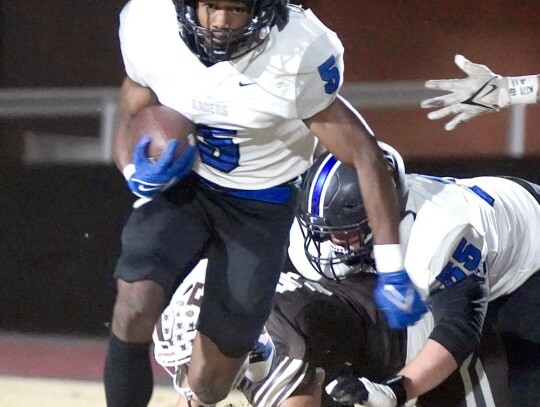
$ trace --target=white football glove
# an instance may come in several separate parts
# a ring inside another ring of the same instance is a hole
[[[451,93],[421,101],[421,108],[441,108],[427,114],[428,118],[432,120],[440,119],[452,115],[456,116],[444,126],[447,131],[453,130],[456,126],[476,116],[499,110],[513,104],[537,103],[538,83],[538,77],[534,75],[515,77],[503,77],[492,72],[487,66],[471,62],[461,55],[456,55],[454,59],[456,65],[467,74],[468,78],[456,79],[430,80],[425,83],[426,88],[442,90]]]
[[[326,393],[338,403],[350,405],[356,404],[360,404],[366,407],[399,407],[405,405],[406,401],[406,391],[403,385],[403,376],[397,376],[387,381],[383,384],[373,382],[366,378],[356,378],[352,376],[341,376],[329,383],[325,389]]]

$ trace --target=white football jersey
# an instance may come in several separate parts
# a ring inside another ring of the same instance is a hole
[[[480,177],[468,179],[443,178],[414,174],[406,174],[408,196],[404,215],[400,225],[400,239],[405,262],[405,268],[422,295],[426,298],[437,289],[453,285],[469,275],[486,273],[490,289],[489,300],[512,293],[540,268],[540,240],[537,236],[540,225],[540,206],[528,191],[513,181],[498,177]],[[304,237],[296,220],[290,233],[289,257],[296,268],[304,277],[316,280],[320,277],[304,254]],[[330,257],[333,249],[328,241],[320,245],[323,256]],[[348,275],[350,267],[341,263],[337,269],[340,276]],[[308,247],[312,254],[316,253],[315,249]]]
[[[275,26],[264,44],[241,58],[207,67],[192,53],[179,36],[176,11],[171,0],[131,0],[121,12],[119,33],[122,53],[127,74],[133,80],[152,89],[161,103],[176,110],[198,124],[197,140],[200,156],[193,170],[206,179],[226,187],[244,189],[262,189],[281,184],[304,172],[311,163],[316,139],[302,121],[325,109],[333,102],[343,81],[343,47],[337,36],[320,22],[311,11],[291,6],[289,23],[280,33]]]
[[[540,269],[540,240],[537,235],[540,228],[540,206],[528,191],[513,181],[497,177],[480,177],[468,179],[441,178],[414,174],[408,174],[407,181],[409,192],[405,215],[400,226],[401,243],[404,250],[405,267],[412,280],[424,296],[440,288],[452,286],[471,274],[487,275],[490,291],[489,300],[511,293],[519,287],[534,273]]]

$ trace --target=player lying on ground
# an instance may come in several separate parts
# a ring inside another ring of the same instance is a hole
[[[257,350],[251,353],[246,374],[239,387],[254,406],[321,406],[321,387],[345,372],[383,380],[393,376],[403,364],[414,356],[423,344],[432,328],[431,315],[426,316],[419,324],[406,330],[393,330],[389,328],[382,313],[378,311],[373,299],[373,291],[377,282],[371,257],[341,271],[349,277],[343,281],[326,279],[316,282],[307,280],[320,277],[313,270],[305,255],[302,235],[297,224],[290,232],[298,244],[290,247],[289,257],[305,277],[298,275],[296,271],[281,275],[271,315],[266,324],[267,331],[261,336]],[[155,353],[158,362],[172,370],[176,388],[181,392],[184,368],[189,361],[202,292],[204,264],[199,265],[177,291],[154,333]],[[495,399],[501,407],[505,398],[505,377],[504,359],[499,358],[494,346],[481,348],[480,358],[473,358],[441,386],[418,401],[418,405],[467,406],[467,396],[473,390],[487,399]],[[403,165],[399,155],[386,144],[380,143],[390,163]],[[181,396],[178,406],[186,406],[186,399]],[[490,333],[490,342],[496,342],[497,335]],[[484,371],[483,364],[487,360],[489,368]],[[269,343],[275,344],[275,351],[269,348]],[[322,405],[329,405],[331,400],[324,400]],[[493,379],[503,382],[493,385]],[[493,396],[491,389],[499,392]],[[291,264],[289,270],[296,270]],[[326,374],[323,382],[322,371]]]
[[[400,405],[406,400],[417,397],[434,388],[471,357],[471,353],[478,348],[482,332],[494,325],[503,333],[508,353],[512,406],[540,406],[540,272],[540,240],[538,236],[540,224],[539,186],[518,178],[482,177],[467,179],[444,178],[414,174],[405,174],[402,161],[395,166],[396,184],[402,203],[402,218],[400,230],[405,267],[416,287],[429,302],[435,321],[434,328],[419,354],[398,372],[399,379],[388,385],[377,385],[366,379],[342,378],[327,389],[334,398],[345,403],[360,402],[371,407],[384,407]],[[323,154],[308,171],[300,200],[301,213],[299,219],[306,237],[305,246],[307,257],[324,276],[338,279],[350,269],[372,263],[371,231],[365,215],[358,185],[351,170],[329,154]],[[411,305],[392,287],[382,287],[394,293],[394,302],[405,308]],[[300,240],[291,237],[291,246]]]
[[[340,282],[332,280],[312,281],[294,272],[282,273],[277,287],[274,306],[256,348],[250,355],[244,376],[237,386],[252,406],[259,407],[316,407],[334,405],[333,401],[324,394],[324,386],[337,377],[346,374],[369,377],[382,381],[393,376],[398,369],[418,352],[432,327],[433,321],[429,313],[416,325],[407,329],[395,330],[388,327],[383,313],[377,310],[372,293],[378,279],[370,267]],[[200,304],[203,296],[206,260],[203,260],[180,286],[161,318],[154,332],[155,359],[173,376],[174,386],[180,394],[176,407],[188,407],[187,400],[183,395],[190,393],[185,381],[189,364]],[[465,365],[442,386],[417,401],[416,406],[475,406],[466,402],[465,386],[470,385],[473,391],[487,399],[495,399],[498,407],[507,405],[505,391],[506,368],[498,336],[492,331],[486,339],[492,345],[484,347],[474,361]]]
[[[442,90],[450,93],[421,101],[421,108],[438,108],[428,114],[428,118],[432,120],[440,119],[448,116],[455,115],[445,126],[446,130],[450,131],[460,124],[476,116],[500,110],[511,105],[537,103],[539,99],[539,75],[529,75],[513,77],[504,77],[494,73],[486,66],[471,62],[461,55],[455,55],[455,64],[468,75],[466,78],[458,79],[428,80],[425,85],[428,88]]]

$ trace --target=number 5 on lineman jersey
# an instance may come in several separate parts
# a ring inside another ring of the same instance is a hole
[[[470,225],[465,225],[458,237],[454,240],[453,246],[454,248],[452,252],[452,245],[448,246],[450,249],[448,259],[440,273],[436,278],[445,287],[449,287],[455,285],[469,276],[473,275],[484,276],[486,271],[481,248],[483,247],[483,239],[475,229]]]

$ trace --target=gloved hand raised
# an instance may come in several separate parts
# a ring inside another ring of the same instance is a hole
[[[492,72],[487,66],[471,62],[461,55],[456,55],[454,59],[456,65],[469,76],[465,78],[459,79],[430,80],[425,83],[425,88],[436,89],[450,92],[450,93],[421,101],[421,108],[441,108],[427,114],[428,118],[432,120],[440,119],[452,115],[456,116],[446,124],[445,129],[449,131],[454,129],[458,125],[476,116],[502,109],[511,104],[530,103],[537,103],[538,77],[534,75],[517,77],[503,77]]]
[[[372,382],[366,378],[358,378],[351,376],[339,377],[327,385],[325,390],[329,396],[333,398],[336,402],[349,405],[360,404],[366,407],[398,407],[403,405],[407,400],[406,390],[403,385],[403,380],[402,376],[397,376],[389,380],[382,384]]]
[[[174,140],[170,141],[165,150],[158,160],[154,162],[148,157],[148,148],[151,142],[151,138],[143,135],[135,147],[133,163],[125,167],[123,172],[130,190],[138,197],[150,200],[186,176],[191,171],[194,161],[196,148],[190,145],[186,145],[182,151],[180,156],[176,158],[176,151],[179,145],[179,140]]]
[[[386,317],[389,327],[395,329],[404,328],[417,322],[428,310],[426,305],[416,290],[416,289],[405,270],[394,272],[380,272],[376,275],[378,280],[374,292],[374,299],[379,309],[383,311]]]

